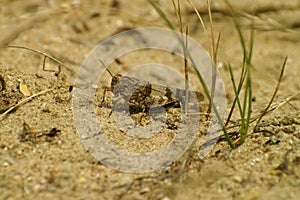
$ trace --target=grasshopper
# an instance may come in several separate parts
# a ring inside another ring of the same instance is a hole
[[[116,111],[118,112],[125,111],[129,112],[130,116],[138,123],[143,126],[148,124],[143,123],[144,120],[149,121],[150,113],[154,114],[161,113],[163,108],[167,117],[166,122],[167,128],[172,129],[177,129],[180,121],[180,117],[183,113],[184,106],[182,105],[188,104],[188,110],[190,111],[199,112],[199,102],[203,101],[204,97],[202,93],[189,91],[189,98],[186,103],[185,97],[186,91],[181,89],[169,87],[168,86],[151,83],[146,81],[135,78],[136,77],[123,76],[120,74],[112,75],[112,73],[107,69],[112,78],[110,88],[105,90],[102,99],[102,106],[105,101],[105,95],[107,91],[111,91],[113,93],[112,104],[112,111]]]

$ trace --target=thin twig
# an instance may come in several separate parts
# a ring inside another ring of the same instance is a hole
[[[259,123],[263,117],[268,111],[274,100],[277,93],[279,89],[280,84],[283,76],[286,64],[287,59],[288,57],[286,56],[283,63],[280,76],[279,75],[279,79],[274,92],[272,98],[271,98],[269,103],[263,112],[258,119],[258,120],[255,126],[254,131],[256,130]]]
[[[212,73],[212,77],[211,81],[212,81],[210,96],[211,96],[211,101],[214,101],[215,92],[216,78],[217,71],[216,67],[217,59],[217,53],[220,39],[220,35],[219,33],[217,43],[215,46],[214,29],[212,16],[211,9],[211,4],[210,0],[207,0],[208,11],[209,15],[211,38],[211,57],[213,58]],[[213,102],[210,102],[210,104],[208,107],[207,113],[211,113],[211,103]],[[210,115],[207,115],[207,121],[209,116]]]
[[[274,105],[268,109],[268,110],[265,114],[265,116],[271,112],[273,112],[284,106],[284,105],[288,103],[293,99],[299,95],[300,95],[300,91],[299,91],[294,94],[290,96],[280,103],[279,103],[276,105]],[[262,115],[260,114],[255,116],[250,119],[250,123],[252,123],[259,119],[259,117]],[[241,125],[240,123],[235,125],[229,126],[228,126],[225,128],[229,129],[237,127]],[[239,121],[241,121],[241,119],[236,120]]]
[[[300,95],[300,91],[299,91],[293,95],[289,97],[284,101],[279,104],[278,105],[271,108],[267,111],[267,114],[272,111],[276,111],[277,110],[283,106],[288,103],[297,96]]]
[[[188,52],[188,26],[186,26],[185,34],[185,38],[184,36],[183,27],[183,23],[181,9],[180,1],[178,0],[177,1],[177,5],[176,5],[174,0],[172,0],[173,6],[176,14],[180,32],[181,33],[184,56],[184,63],[185,81],[185,99],[184,112],[186,116],[188,112],[188,110],[187,112],[189,97],[189,85],[188,68],[187,50]]]
[[[188,66],[187,54],[188,44],[188,25],[186,28],[186,29],[185,47],[184,48],[184,62],[185,78],[185,113],[186,115],[188,111],[187,108],[188,110],[189,94],[189,83],[188,68],[187,70]]]
[[[22,105],[30,101],[34,98],[41,95],[45,94],[54,90],[56,88],[54,87],[47,89],[43,91],[37,93],[22,100],[15,105],[10,108],[0,115],[0,121],[2,121],[8,113],[9,113],[13,110]]]
[[[210,0],[207,0],[208,11],[209,15],[210,26],[211,32],[210,30],[211,34],[211,56],[213,57],[213,61],[216,65],[216,61],[217,62],[215,57],[214,56],[216,55],[215,50],[216,50],[215,47],[214,29],[213,24],[212,15],[211,11]]]
[[[58,64],[58,68],[57,75],[59,75],[61,71],[61,66],[62,66],[72,73],[76,75],[87,84],[89,83],[85,80],[85,79],[81,77],[68,66],[63,63],[63,62],[48,54],[39,50],[31,48],[25,46],[13,45],[9,45],[7,46],[3,46],[0,48],[11,48],[22,49],[30,51],[44,56],[43,63],[43,70],[45,70],[45,64],[46,58],[48,58],[53,61],[57,63]]]
[[[255,15],[263,13],[277,12],[288,11],[294,11],[298,9],[298,7],[292,4],[278,4],[278,5],[271,2],[270,3],[263,5],[257,6],[251,7],[253,6],[248,6],[248,4],[245,4],[245,6],[240,6],[236,8],[240,11],[236,11],[237,16],[244,16],[244,13]],[[231,15],[230,10],[229,11],[225,4],[219,4],[212,7],[211,6],[211,11],[214,13],[220,13],[227,16],[227,15],[230,16]],[[203,15],[208,15],[208,12],[206,7],[202,6],[197,9],[200,14]],[[188,12],[192,13],[195,11],[190,11]],[[191,0],[186,0],[189,1]]]
[[[201,24],[202,27],[206,38],[209,39],[207,31],[207,29],[201,16],[197,8],[194,3],[190,0],[187,0],[187,2],[191,5],[194,10],[194,11],[197,15],[199,20],[200,20]]]

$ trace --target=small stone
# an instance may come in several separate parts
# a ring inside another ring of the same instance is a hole
[[[48,105],[49,104],[44,103],[43,105],[42,103],[41,110],[44,112],[50,113],[50,109]]]
[[[22,176],[18,175],[15,175],[13,178],[13,179],[15,182],[19,182],[22,181]]]
[[[243,181],[243,178],[239,176],[234,176],[233,179],[235,182],[240,183]]]
[[[21,93],[26,97],[30,96],[31,94],[28,88],[25,84],[20,83],[19,88]]]
[[[298,126],[300,123],[300,118],[293,118],[293,123],[297,124]]]
[[[295,126],[289,125],[291,126],[286,126],[282,128],[282,131],[286,133],[291,133],[295,132],[296,129]]]
[[[3,165],[3,167],[8,167],[9,165],[9,163],[8,162],[4,162]]]
[[[150,188],[148,187],[143,188],[140,192],[140,194],[144,194],[150,192]]]
[[[78,183],[83,184],[87,182],[87,179],[83,177],[81,177],[78,179]]]
[[[34,191],[39,191],[41,188],[41,184],[38,184],[34,185]]]
[[[277,175],[277,176],[282,174],[282,171],[280,170],[273,169],[275,170],[270,170],[269,174],[270,173],[272,175]]]
[[[19,149],[18,151],[17,149],[17,154],[19,155],[23,155],[21,154],[23,153],[21,149]]]

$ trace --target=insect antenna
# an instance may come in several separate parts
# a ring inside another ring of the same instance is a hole
[[[108,69],[101,59],[99,59],[99,62],[104,66],[105,66],[106,71],[110,74],[113,79],[114,76]]]
[[[110,71],[106,68],[106,71],[112,76],[110,77],[114,77]]]

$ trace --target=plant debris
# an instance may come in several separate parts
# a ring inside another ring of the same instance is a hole
[[[28,88],[25,84],[20,83],[19,88],[21,93],[26,97],[30,96],[31,94]]]
[[[5,89],[5,83],[4,79],[0,74],[0,91],[6,90]]]
[[[49,142],[53,141],[54,139],[61,131],[55,127],[50,129],[51,130],[40,131],[36,130],[28,125],[25,121],[23,124],[23,128],[20,134],[19,135],[19,141],[22,142],[28,142],[35,143],[44,141]]]

